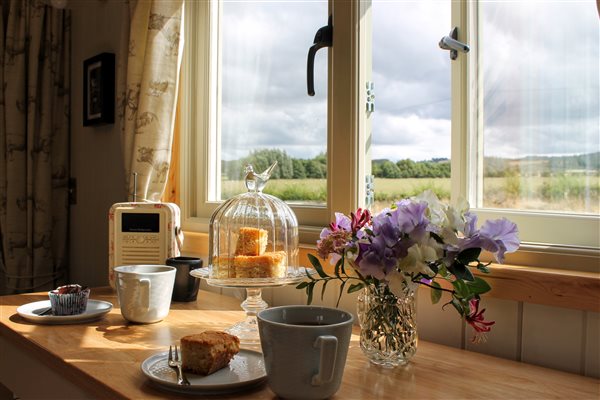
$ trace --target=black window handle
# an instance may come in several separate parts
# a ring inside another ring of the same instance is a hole
[[[314,40],[314,44],[309,49],[307,63],[307,82],[308,96],[315,96],[314,87],[314,61],[316,53],[320,48],[332,46],[333,32],[332,17],[330,14],[328,21],[328,25],[320,28],[317,30]]]

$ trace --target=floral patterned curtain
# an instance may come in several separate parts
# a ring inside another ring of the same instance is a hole
[[[70,72],[70,12],[53,8],[38,0],[2,0],[3,16],[0,20],[0,80],[0,192],[0,294],[50,289],[66,279],[68,257],[67,251],[70,96],[69,92]]]
[[[123,139],[124,159],[128,191],[131,200],[134,192],[133,173],[137,173],[137,201],[159,201],[165,188],[169,170],[182,43],[181,37],[183,0],[130,0],[131,23],[128,34],[123,35],[127,42],[128,55],[127,64],[120,66],[119,76],[126,76],[126,81],[120,81],[120,114]]]

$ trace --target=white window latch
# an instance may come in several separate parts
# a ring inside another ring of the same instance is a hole
[[[468,53],[470,49],[468,45],[457,40],[458,36],[458,28],[454,27],[451,31],[449,35],[442,38],[439,43],[439,48],[450,51],[450,57],[452,60],[456,60],[459,51],[463,53]]]

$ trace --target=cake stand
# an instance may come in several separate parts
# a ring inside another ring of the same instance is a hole
[[[316,274],[315,270],[311,268],[301,267],[288,267],[287,273],[284,278],[230,278],[222,279],[210,278],[210,267],[204,267],[190,271],[190,275],[197,278],[206,280],[208,285],[223,288],[242,288],[246,289],[247,297],[241,304],[241,308],[246,312],[246,319],[235,324],[225,331],[238,337],[241,344],[250,345],[260,345],[260,339],[258,329],[258,324],[256,316],[259,312],[268,308],[268,303],[262,299],[262,289],[297,284],[305,280],[307,276]]]

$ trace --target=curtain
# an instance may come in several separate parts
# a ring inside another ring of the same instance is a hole
[[[126,180],[130,201],[135,190],[138,201],[159,201],[165,188],[170,165],[171,151],[182,43],[181,37],[183,0],[139,0],[130,2],[130,25],[128,34],[123,35],[123,40],[127,45],[127,65],[120,65],[120,76],[126,76],[126,80],[119,83],[121,105],[119,115],[121,122]],[[137,188],[134,188],[133,173],[137,173]]]
[[[2,46],[0,56],[0,155],[0,294],[51,289],[66,280],[68,261],[68,197],[70,96],[69,92],[70,70],[70,11],[55,9],[38,0],[12,0],[2,2],[3,17],[0,21],[0,42]]]

